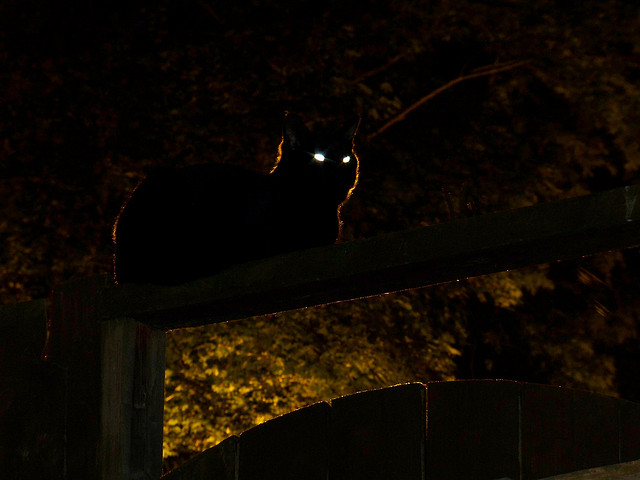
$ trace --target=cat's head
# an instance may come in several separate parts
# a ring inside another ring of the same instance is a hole
[[[358,172],[358,159],[354,151],[354,138],[360,122],[360,118],[356,117],[346,122],[337,129],[321,131],[310,131],[298,116],[288,113],[284,121],[282,141],[280,145],[280,153],[278,161],[272,172],[277,175],[288,180],[298,182],[301,187],[322,191],[340,204],[347,199],[357,182]]]

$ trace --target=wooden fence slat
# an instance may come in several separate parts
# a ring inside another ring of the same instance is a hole
[[[623,400],[619,400],[620,412],[620,462],[627,462],[633,460],[640,459],[640,403]]]
[[[22,359],[16,366],[9,366],[8,372],[1,368],[7,366],[0,364],[0,478],[13,480],[28,479],[67,480],[66,471],[68,451],[66,443],[66,429],[67,413],[64,407],[66,401],[67,381],[66,372],[55,365],[36,359]]]
[[[586,391],[574,390],[573,395],[573,441],[576,466],[573,470],[580,470],[595,466],[613,464],[619,462],[619,444],[620,438],[618,404],[618,399]]]
[[[66,373],[66,404],[59,404],[56,410],[46,414],[61,415],[65,418],[65,478],[93,480],[99,479],[99,473],[96,468],[97,452],[100,435],[100,408],[101,392],[99,324],[97,317],[98,308],[95,302],[106,285],[106,279],[98,277],[64,284],[54,289],[48,300],[47,317],[48,334],[46,348],[46,360]]]
[[[524,384],[522,403],[522,414],[521,427],[523,440],[522,451],[522,470],[524,478],[538,478],[553,475],[578,469],[576,463],[574,454],[575,450],[573,442],[574,433],[573,397],[568,390],[550,386]]]
[[[482,381],[435,382],[427,384],[427,432],[426,463],[427,477],[442,480],[451,480],[465,478],[491,479],[502,477],[520,479],[520,405],[521,383],[506,381]]]
[[[217,445],[204,451],[191,459],[182,465],[163,476],[161,480],[237,480],[238,464],[238,446],[239,438],[232,435]]]
[[[640,245],[640,186],[630,186],[581,197],[509,211],[473,217],[413,230],[388,234],[364,240],[300,251],[232,267],[214,276],[176,287],[126,285],[105,291],[101,301],[103,318],[131,317],[162,329],[168,329],[212,323],[413,288],[550,261],[580,257],[598,252]]]
[[[524,478],[539,478],[601,465],[611,464],[623,461],[621,418],[632,420],[626,413],[621,412],[622,405],[619,399],[589,392],[550,386],[523,383],[522,398],[522,454]],[[640,424],[636,420],[632,428],[640,428]]]
[[[426,431],[426,406],[425,385],[417,383],[413,383],[359,393],[335,399],[331,401],[330,476],[331,480],[423,480],[425,476],[424,454]]]
[[[0,338],[2,342],[0,353],[0,361],[3,365],[9,362],[16,362],[27,356],[33,359],[40,358],[46,339],[46,302],[43,298],[0,308]]]
[[[327,434],[330,406],[324,401],[276,418],[243,432],[240,436],[239,453],[238,480],[326,480],[328,459],[327,444]]]
[[[639,440],[636,434],[640,428],[640,405],[599,394],[566,388],[501,380],[469,380],[427,383],[427,475],[443,480],[461,478],[490,478],[535,479],[640,458]]]
[[[12,478],[45,478],[56,480],[63,478],[65,462],[65,419],[63,414],[43,416],[41,412],[55,411],[57,406],[64,403],[65,398],[66,378],[64,370],[40,359],[46,336],[46,302],[42,299],[14,305],[0,309],[0,473],[0,477]]]

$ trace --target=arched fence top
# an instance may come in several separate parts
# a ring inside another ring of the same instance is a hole
[[[358,393],[309,406],[266,422],[229,439],[206,451],[162,479],[179,480],[202,478],[223,478],[245,480],[268,478],[292,478],[346,480],[394,479],[399,480],[509,479],[530,480],[624,462],[632,463],[600,469],[611,476],[567,476],[579,480],[613,478],[616,470],[640,475],[640,445],[640,404],[573,389],[501,380],[474,380],[407,384]]]

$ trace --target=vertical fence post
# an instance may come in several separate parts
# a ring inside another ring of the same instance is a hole
[[[162,456],[162,437],[165,337],[164,331],[152,329],[130,319],[104,321],[101,326],[101,376],[102,380],[101,397],[100,439],[98,446],[98,462],[101,480],[116,479],[157,479],[161,476]]]
[[[130,319],[102,319],[101,299],[105,290],[111,287],[111,279],[107,276],[65,284],[55,290],[49,298],[47,322],[48,336],[44,357],[67,373],[66,402],[55,412],[46,412],[47,415],[62,415],[65,419],[65,480],[122,480],[159,478],[161,473],[162,449],[162,420],[164,376],[164,331],[152,329]]]

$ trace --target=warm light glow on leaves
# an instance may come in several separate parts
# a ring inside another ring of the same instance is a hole
[[[200,451],[252,426],[305,405],[358,391],[419,379],[445,380],[454,378],[455,360],[461,352],[456,348],[463,329],[452,335],[445,320],[427,321],[430,309],[416,310],[416,304],[425,306],[424,293],[411,293],[399,295],[386,295],[373,299],[290,312],[273,317],[258,318],[201,328],[169,332],[168,338],[165,416],[174,420],[165,423],[165,457],[180,455],[185,447]],[[403,332],[399,339],[390,334],[398,330]],[[408,356],[412,361],[402,360]]]

